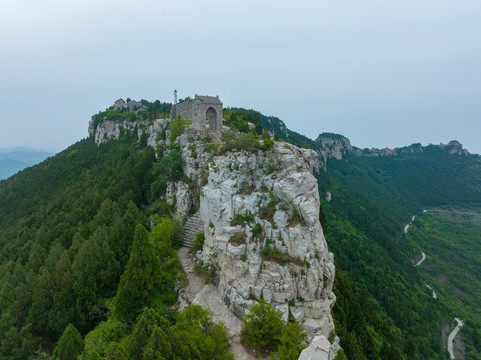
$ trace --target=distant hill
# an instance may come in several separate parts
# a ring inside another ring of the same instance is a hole
[[[14,174],[28,167],[36,164],[44,160],[48,157],[54,154],[49,152],[44,152],[26,148],[5,148],[0,150],[0,180],[5,179]]]

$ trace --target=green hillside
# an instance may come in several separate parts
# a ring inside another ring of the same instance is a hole
[[[465,324],[462,328],[461,335],[466,348],[465,353],[466,359],[479,359],[481,355],[481,314],[479,310],[481,303],[481,213],[480,209],[456,208],[433,208],[417,215],[407,234],[400,239],[401,248],[414,259],[423,251],[426,255],[426,260],[417,268],[421,275],[423,282],[431,287],[439,300],[446,304],[454,315],[462,319]]]
[[[434,300],[425,285],[425,275],[411,264],[413,250],[405,245],[403,234],[405,224],[410,222],[412,215],[420,213],[423,209],[441,205],[462,206],[479,205],[481,201],[481,176],[480,157],[473,155],[452,155],[437,146],[428,146],[418,153],[393,156],[365,157],[351,156],[343,160],[329,159],[327,172],[319,173],[321,198],[329,191],[332,195],[332,200],[323,202],[327,215],[329,230],[326,238],[340,268],[359,286],[367,288],[378,310],[385,314],[385,318],[413,338],[418,347],[418,357],[428,359],[446,357],[447,353],[443,349],[442,328],[457,316],[456,308],[462,301],[455,303],[445,298]],[[451,238],[440,246],[446,259],[459,257],[459,268],[453,268],[449,275],[463,283],[467,278],[461,273],[464,267],[477,267],[471,253],[476,253],[475,235],[471,235],[471,242],[463,243],[463,247],[455,247]],[[448,228],[439,222],[431,225],[442,236],[449,238]],[[418,243],[429,243],[428,234],[412,233],[424,239]],[[470,358],[476,358],[479,348],[474,351],[474,345],[468,350]],[[473,298],[471,306],[464,309],[469,312],[476,304]],[[414,236],[409,231],[407,238]],[[420,255],[420,244],[416,249]],[[479,323],[473,326],[479,329]]]
[[[167,181],[188,180],[182,172],[179,145],[174,143],[155,150],[138,141],[136,134],[123,133],[120,139],[96,146],[91,139],[82,140],[56,155],[0,183],[0,359],[74,358],[83,351],[80,359],[151,359],[161,348],[167,358],[230,358],[225,330],[213,324],[207,311],[194,307],[182,312],[175,310],[176,292],[184,277],[175,253],[182,223],[171,216],[172,208],[160,196],[166,192]],[[479,307],[478,223],[428,212],[422,213],[423,209],[463,209],[469,206],[477,212],[481,203],[480,157],[469,155],[451,155],[444,149],[430,145],[421,152],[396,156],[362,157],[352,155],[343,160],[328,159],[327,170],[317,173],[322,202],[321,221],[338,268],[334,288],[337,300],[332,313],[343,350],[337,359],[447,359],[441,329],[457,316],[465,317],[466,324],[461,333],[466,345],[466,359],[480,358],[479,316],[467,316]],[[279,119],[244,109],[226,109],[224,116],[228,125],[248,135],[237,137],[250,143],[273,134],[276,139],[285,139],[300,146],[322,149],[322,144],[287,129]],[[430,254],[424,267],[415,268],[410,260],[422,250]],[[151,118],[167,110],[157,101],[144,117]],[[420,214],[407,235],[402,231],[414,214]],[[435,300],[424,284],[429,281],[440,294]],[[108,116],[121,116],[111,110],[96,116],[97,123]],[[450,274],[442,285],[435,274]],[[279,341],[287,350],[291,335]],[[180,131],[184,125],[176,123],[169,125]],[[330,203],[325,200],[326,192],[333,194]],[[214,144],[203,144],[214,152]],[[444,239],[436,244],[431,239]]]

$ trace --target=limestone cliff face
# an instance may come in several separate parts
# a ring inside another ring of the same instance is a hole
[[[92,117],[89,123],[89,127],[88,132],[90,137],[92,137],[97,145],[113,140],[118,140],[122,133],[133,132],[137,132],[138,138],[145,134],[147,141],[147,145],[154,147],[159,143],[157,136],[165,127],[168,121],[167,119],[158,119],[151,121],[138,121],[134,122],[111,120],[106,120],[96,126]]]
[[[403,147],[390,149],[390,148],[379,149],[375,148],[367,149],[361,149],[351,145],[349,139],[337,134],[321,134],[316,140],[320,145],[318,152],[321,159],[321,163],[325,169],[328,159],[334,159],[341,160],[351,155],[367,157],[388,156],[392,156],[415,153],[420,153],[424,151],[424,148],[421,143],[417,143]],[[463,148],[461,143],[455,140],[454,140],[446,144],[430,145],[446,151],[452,155],[468,155],[469,151]]]
[[[331,312],[335,299],[332,289],[335,269],[332,255],[329,251],[319,221],[319,196],[317,182],[311,171],[319,163],[315,151],[298,148],[281,142],[276,142],[273,150],[252,154],[244,152],[235,152],[215,157],[209,167],[208,184],[201,189],[200,207],[206,238],[204,248],[197,256],[205,265],[215,269],[219,290],[234,313],[241,316],[255,299],[264,299],[273,303],[286,317],[291,316],[311,333],[328,336],[334,328]]]
[[[451,141],[447,144],[448,145],[442,144],[438,146],[442,149],[446,149],[450,155],[469,155],[469,151],[466,149],[464,149],[461,143],[455,140]]]
[[[353,148],[348,138],[335,134],[322,134],[315,140],[321,144],[321,146],[319,150],[319,154],[325,165],[329,158],[333,158],[338,160],[342,160],[345,156],[350,154],[353,152]]]

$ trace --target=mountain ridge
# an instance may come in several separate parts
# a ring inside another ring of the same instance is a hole
[[[481,203],[480,156],[466,154],[460,143],[422,146],[418,144],[387,151],[356,150],[345,137],[335,134],[321,134],[315,141],[291,131],[277,118],[265,116],[253,110],[227,109],[224,123],[239,132],[226,138],[221,146],[212,143],[205,134],[192,143],[193,136],[184,120],[157,119],[155,111],[145,113],[142,121],[105,119],[98,115],[89,137],[71,146],[46,161],[0,183],[0,240],[0,310],[4,325],[0,334],[0,351],[15,351],[30,355],[41,344],[52,348],[70,321],[90,345],[106,326],[122,326],[109,312],[109,304],[115,304],[120,276],[128,263],[134,230],[139,241],[146,238],[146,230],[164,222],[163,218],[177,212],[188,215],[206,198],[198,186],[211,185],[222,175],[225,179],[213,192],[212,199],[230,188],[234,205],[246,210],[220,224],[217,218],[204,217],[209,247],[216,232],[223,236],[218,251],[205,249],[206,274],[225,285],[233,280],[215,276],[221,263],[206,261],[222,254],[226,242],[239,269],[248,267],[262,247],[264,260],[294,261],[288,268],[276,271],[266,266],[264,276],[284,276],[285,286],[304,281],[315,267],[306,263],[317,257],[291,258],[282,249],[290,246],[289,240],[269,240],[275,234],[309,226],[311,219],[283,198],[283,193],[257,182],[267,174],[278,177],[279,161],[262,156],[270,146],[284,153],[326,154],[318,157],[320,169],[315,170],[321,205],[314,216],[320,220],[330,252],[334,252],[336,263],[335,280],[332,290],[337,299],[332,312],[335,329],[330,335],[340,337],[340,358],[388,360],[447,358],[441,334],[442,327],[452,320],[453,309],[447,308],[442,298],[434,299],[407,255],[399,246],[406,222],[428,206]],[[227,298],[238,310],[247,303],[240,301],[239,294],[251,301],[263,294],[243,280]],[[293,301],[287,299],[286,315],[301,318],[300,308],[308,315],[316,317],[302,295]],[[175,301],[175,274],[165,269],[165,301]],[[468,355],[476,359],[477,330],[467,323],[460,336],[468,330],[473,342]],[[281,282],[269,290],[273,298],[280,299],[284,290]],[[302,163],[293,158],[290,166],[295,174],[304,172]],[[239,149],[250,148],[253,153],[241,161]],[[333,284],[327,272],[315,284]],[[14,345],[7,332],[27,341]],[[90,277],[102,286],[86,286]],[[118,342],[133,335],[121,331]],[[211,160],[223,148],[223,159]],[[174,233],[166,245],[178,242]],[[286,139],[301,148],[296,148],[281,139]],[[263,215],[257,214],[257,207],[262,207]],[[327,201],[323,198],[328,191],[331,195]],[[213,207],[223,208],[218,200]],[[108,262],[97,256],[104,253]],[[135,231],[136,224],[146,228]]]
[[[49,152],[41,151],[23,147],[16,147],[14,148],[0,148],[0,180],[5,179],[14,174],[26,168],[36,164],[55,154]]]
[[[342,159],[343,155],[350,155],[371,157],[380,156],[393,156],[412,153],[421,152],[427,148],[434,147],[447,151],[450,155],[470,155],[469,151],[463,147],[461,143],[456,140],[452,140],[447,144],[440,143],[439,145],[431,144],[424,146],[420,143],[414,143],[410,145],[400,147],[379,149],[377,148],[366,148],[362,149],[355,146],[352,146],[349,139],[343,135],[331,133],[322,133],[314,140],[321,145],[319,150],[325,159],[334,158],[340,160]]]

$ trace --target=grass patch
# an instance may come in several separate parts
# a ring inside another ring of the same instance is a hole
[[[289,226],[291,227],[295,226],[301,222],[303,220],[300,215],[298,211],[296,210],[294,210],[291,217],[289,221]],[[304,220],[304,224],[305,226],[305,222]]]
[[[278,205],[280,201],[280,199],[271,191],[269,191],[269,197],[270,199],[268,203],[260,208],[258,214],[259,218],[266,220],[272,223],[273,223],[273,217],[276,210],[277,203]]]
[[[246,243],[247,236],[246,235],[244,232],[239,232],[241,233],[235,233],[229,240],[229,242],[235,245],[241,245]]]
[[[261,225],[258,222],[252,230],[252,234],[253,238],[258,238],[261,234],[263,230]]]
[[[231,221],[231,226],[243,225],[247,223],[251,223],[255,221],[255,216],[249,211],[248,211],[244,214],[235,214]]]
[[[281,251],[277,248],[272,249],[271,247],[267,245],[261,251],[261,255],[264,260],[273,261],[277,262],[278,263],[282,266],[284,266],[289,263],[292,263],[301,266],[303,265],[303,263],[299,258],[295,257],[292,256],[287,253]]]
[[[242,133],[228,132],[223,134],[223,143],[219,150],[219,155],[222,155],[229,151],[235,150],[240,151],[246,151],[252,153],[257,153],[258,150],[261,149],[261,145],[258,139],[254,134],[250,133]]]

